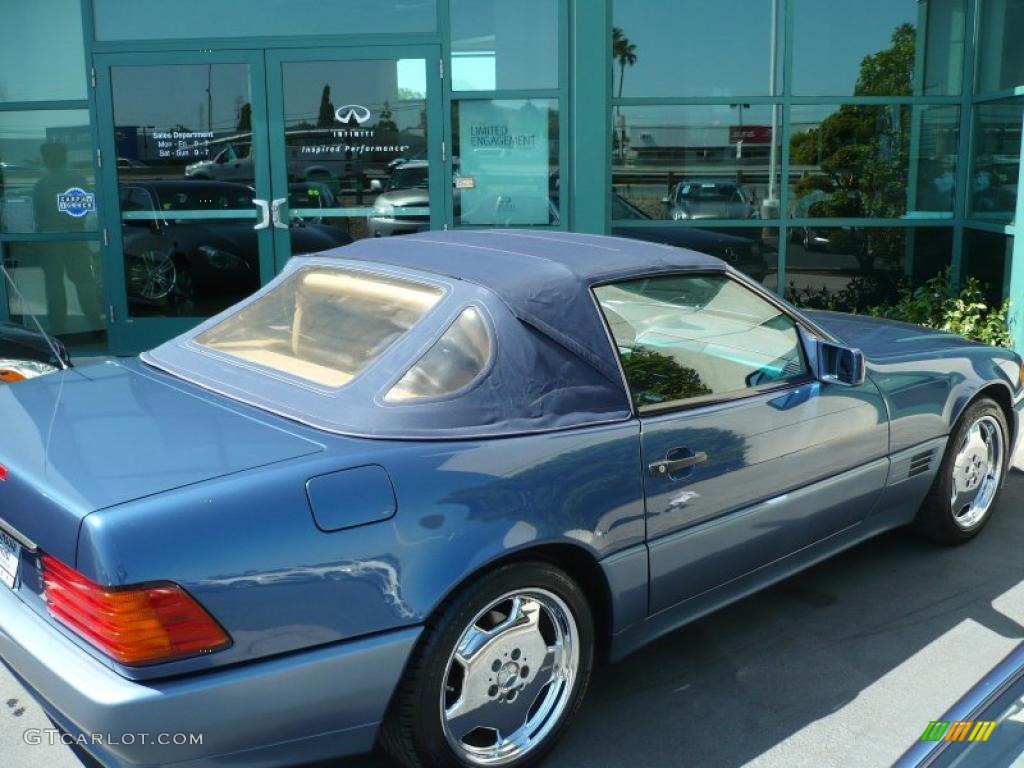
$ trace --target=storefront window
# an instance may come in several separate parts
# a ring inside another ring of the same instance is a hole
[[[557,88],[559,68],[559,0],[518,0],[512,3],[495,0],[451,0],[452,88],[457,91],[523,90]]]
[[[454,104],[453,125],[455,176],[455,220],[457,224],[481,226],[531,226],[559,224],[559,129],[557,100],[552,99],[528,99],[524,100],[468,100]]]
[[[130,316],[208,316],[227,307],[260,287],[260,272],[257,233],[252,229],[255,216],[253,184],[258,160],[254,157],[248,65],[220,63],[204,65],[117,66],[111,69],[117,158],[118,202],[122,223],[123,268]]]
[[[973,161],[972,165],[970,195],[970,210],[974,217],[1007,221],[1015,218],[1020,160],[1022,121],[1024,117],[1024,98],[1016,98],[989,103],[977,104],[974,109]]]
[[[980,283],[990,304],[997,307],[1003,302],[1007,287],[1008,265],[1013,261],[1014,237],[1005,234],[967,228],[964,233],[964,245],[963,272],[964,276],[976,278]]]
[[[659,0],[613,0],[613,94],[618,97],[756,96],[781,92],[781,78],[772,76],[772,32],[784,29],[782,18],[783,0]],[[781,68],[781,57],[778,58],[777,73]]]
[[[915,0],[865,0],[856,4],[844,0],[793,0],[793,94],[808,96],[838,96],[953,95],[961,91],[966,0],[932,0],[926,3]]]
[[[94,144],[87,110],[41,110],[33,111],[0,112],[0,231],[7,233],[80,232],[96,230],[96,204],[93,162]]]
[[[171,6],[160,0],[93,0],[97,40],[128,40],[218,38],[335,34],[347,35],[428,33],[436,30],[436,0],[333,0],[326,2],[319,0],[235,0],[176,0]]]
[[[953,106],[848,105],[836,106],[793,106],[791,114],[790,164],[790,217],[799,218],[868,217],[876,218],[927,217],[952,217],[958,152],[959,107]]]
[[[795,304],[811,308],[862,313],[873,307],[894,303],[898,298],[900,289],[918,287],[950,265],[953,236],[952,228],[923,228],[821,227],[789,227],[788,233],[786,298]]]
[[[7,3],[2,12],[0,27],[0,102],[85,99],[87,95],[86,74],[80,0],[48,0],[44,2]]]
[[[735,104],[680,106],[622,106],[613,109],[613,192],[652,219],[687,221],[706,219],[730,220],[776,218],[781,151],[779,126],[780,106]],[[613,221],[621,209],[613,205]]]
[[[978,54],[978,93],[988,93],[1011,89],[1024,84],[1024,47],[1020,43],[1024,30],[1024,0],[981,0]]]
[[[286,62],[282,68],[285,119],[284,136],[292,196],[306,199],[290,201],[292,214],[341,230],[353,239],[410,234],[430,228],[430,169],[428,160],[427,63],[425,59],[368,59]],[[303,249],[293,234],[293,250],[300,253]],[[364,208],[374,208],[369,216]]]
[[[27,324],[29,313],[33,314],[48,331],[60,337],[70,348],[105,344],[105,320],[99,246],[96,241],[61,241],[57,242],[13,242],[5,244],[5,265],[12,277],[17,290],[7,287],[8,311],[12,321]]]

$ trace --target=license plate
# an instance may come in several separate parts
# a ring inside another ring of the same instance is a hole
[[[21,547],[16,541],[4,532],[0,530],[0,583],[9,588],[13,588],[16,582],[20,559]]]

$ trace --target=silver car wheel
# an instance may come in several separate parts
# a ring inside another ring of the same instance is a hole
[[[159,300],[167,297],[174,289],[177,279],[177,271],[173,260],[166,254],[158,251],[150,250],[142,253],[129,264],[128,277],[128,283],[138,296],[151,300]]]
[[[541,743],[559,721],[570,702],[580,665],[579,630],[572,612],[561,598],[545,589],[525,589],[503,595],[481,610],[461,635],[448,662],[441,697],[441,721],[446,740],[459,757],[472,764],[482,766],[503,766],[520,758]]]
[[[1002,427],[994,417],[986,415],[974,422],[958,447],[952,470],[951,509],[955,524],[964,531],[973,528],[984,519],[1002,482],[1005,462],[1005,440]]]

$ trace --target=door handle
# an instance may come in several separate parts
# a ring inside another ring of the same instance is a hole
[[[705,463],[709,456],[704,452],[697,452],[692,455],[675,459],[666,459],[649,464],[649,470],[654,477],[665,477],[689,468]]]
[[[253,199],[252,201],[260,210],[262,215],[260,216],[258,222],[253,226],[254,230],[260,230],[270,228],[270,210],[268,201],[259,199]]]
[[[289,224],[282,221],[281,216],[281,205],[287,203],[287,198],[280,198],[272,200],[272,220],[274,228],[289,230]]]

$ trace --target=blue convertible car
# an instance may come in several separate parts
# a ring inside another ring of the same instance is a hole
[[[985,527],[1003,481],[1024,411],[1021,359],[1013,353],[905,324],[839,314],[799,312],[713,258],[665,246],[593,236],[509,231],[418,234],[293,259],[278,278],[243,303],[138,359],[67,370],[0,389],[0,656],[58,726],[110,766],[274,766],[367,751],[378,741],[405,767],[525,766],[550,750],[581,704],[595,660],[619,658],[668,631],[890,528],[910,524],[942,543],[964,542]]]

